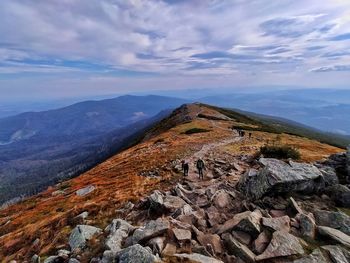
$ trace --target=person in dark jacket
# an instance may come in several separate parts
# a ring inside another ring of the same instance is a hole
[[[189,165],[187,161],[185,160],[183,160],[182,163],[182,168],[184,177],[187,177],[189,172]]]
[[[197,167],[198,172],[199,176],[200,177],[198,178],[203,180],[204,179],[203,170],[205,169],[205,165],[203,160],[200,157],[197,161],[196,167]]]

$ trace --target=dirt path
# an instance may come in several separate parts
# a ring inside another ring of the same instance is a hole
[[[189,163],[190,167],[189,171],[189,175],[186,179],[190,181],[199,181],[196,165],[197,160],[200,158],[204,160],[205,163],[206,159],[206,156],[210,153],[215,153],[216,149],[227,145],[242,140],[242,137],[238,137],[238,133],[237,135],[236,132],[233,132],[231,137],[221,141],[204,145],[202,147],[199,151],[195,153],[189,158],[186,159]],[[207,169],[204,172],[204,180],[208,180],[211,176],[212,175],[212,171]],[[217,125],[214,125],[218,128],[232,131],[231,130],[226,128],[221,127]]]

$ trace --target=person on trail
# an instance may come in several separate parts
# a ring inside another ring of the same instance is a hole
[[[252,133],[250,131],[249,133],[249,139],[253,138],[252,137]]]
[[[183,176],[186,177],[188,176],[189,170],[189,165],[187,161],[185,160],[183,160],[182,163]]]
[[[205,170],[205,165],[203,160],[200,157],[197,161],[197,162],[196,166],[198,171],[199,176],[200,177],[198,178],[203,180],[204,179],[203,170],[204,168]]]
[[[245,131],[241,131],[241,137],[244,137],[245,135]]]

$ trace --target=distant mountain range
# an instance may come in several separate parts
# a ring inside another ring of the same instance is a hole
[[[41,112],[29,112],[6,118],[0,119],[0,203],[13,197],[35,193],[60,180],[74,176],[88,169],[134,141],[138,133],[165,117],[172,109],[188,101],[180,99],[157,96],[123,96],[118,98],[99,101],[88,101],[79,103],[63,108]]]

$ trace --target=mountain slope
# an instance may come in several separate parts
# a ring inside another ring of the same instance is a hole
[[[166,112],[153,116],[166,109],[173,109],[186,101],[173,98],[154,96],[124,96],[118,98],[100,101],[92,101],[84,102],[60,109],[43,112],[34,112],[22,114],[0,120],[0,137],[4,144],[0,146],[0,204],[5,201],[23,195],[31,195],[60,180],[73,177],[102,161],[134,139],[131,135],[143,130],[165,116]]]
[[[58,247],[63,247],[67,242],[68,235],[77,222],[76,216],[85,211],[89,212],[88,223],[104,228],[111,220],[119,215],[121,207],[128,201],[135,202],[155,189],[171,189],[180,178],[177,168],[182,158],[190,158],[192,170],[192,161],[205,153],[209,154],[214,150],[224,158],[236,158],[240,159],[243,154],[249,156],[256,153],[259,147],[279,137],[283,141],[300,150],[302,160],[313,161],[326,157],[330,154],[342,151],[341,149],[298,136],[272,133],[257,130],[253,132],[253,138],[237,139],[237,135],[230,128],[235,125],[254,125],[255,120],[242,114],[230,111],[228,115],[226,110],[220,112],[212,107],[196,104],[182,106],[145,133],[141,142],[134,146],[112,157],[76,178],[60,183],[37,195],[0,211],[0,258],[8,260],[15,258],[21,261],[28,259],[34,254],[47,255],[54,253]],[[92,192],[83,196],[79,196],[76,191],[93,188]],[[201,129],[199,133],[187,133],[190,131]]]

